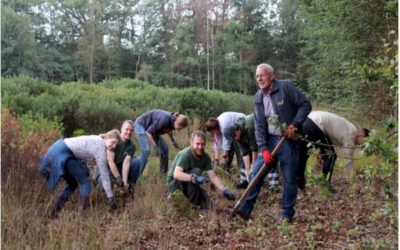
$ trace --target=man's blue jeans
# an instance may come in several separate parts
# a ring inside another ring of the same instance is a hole
[[[143,172],[146,166],[149,157],[151,152],[150,148],[150,144],[145,131],[144,127],[137,122],[135,122],[134,125],[135,133],[137,137],[139,145],[141,149],[141,153],[139,157],[140,165],[140,174]],[[156,142],[158,147],[160,147],[162,152],[160,156],[159,154],[160,160],[160,172],[165,173],[167,173],[168,169],[169,154],[168,147],[167,143],[159,136],[158,140]]]
[[[281,171],[284,180],[282,198],[282,211],[281,216],[287,218],[292,218],[295,213],[294,207],[297,197],[297,173],[299,154],[299,142],[286,140],[281,148],[275,157],[275,161],[272,165],[276,166],[277,162],[280,162]],[[239,209],[244,212],[250,214],[254,208],[254,205],[263,185],[264,178],[267,176],[268,170],[261,177]],[[252,176],[250,182],[252,181],[263,165],[264,161],[262,156],[260,153],[254,165]],[[268,136],[267,146],[271,153],[281,138],[274,136]]]

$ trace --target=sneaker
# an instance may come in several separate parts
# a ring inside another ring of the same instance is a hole
[[[241,182],[237,184],[236,187],[238,189],[246,189],[248,186],[248,182],[246,181],[239,181]]]
[[[247,213],[242,211],[238,209],[237,209],[233,215],[232,217],[234,217],[236,214],[240,216],[243,220],[248,221],[251,217],[250,213]],[[227,214],[232,215],[233,211],[233,209],[229,208],[224,208],[224,210]]]

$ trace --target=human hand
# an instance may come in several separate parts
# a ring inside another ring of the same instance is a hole
[[[155,151],[157,156],[161,155],[162,153],[162,152],[161,148],[156,145],[154,147],[154,151]]]
[[[110,197],[112,198],[108,198],[108,202],[110,207],[112,210],[116,210],[117,206],[115,202],[114,197]]]
[[[231,200],[235,200],[235,196],[227,189],[229,188],[224,188],[223,192],[223,196],[224,195],[226,199]]]
[[[207,180],[207,178],[203,176],[197,176],[196,174],[195,178],[195,182],[199,184],[202,184],[206,182]]]
[[[228,155],[227,154],[223,154],[222,157],[222,164],[225,165],[228,163]]]
[[[285,133],[288,138],[291,139],[295,139],[295,133],[297,129],[298,128],[294,127],[295,126],[291,124],[287,127],[286,132],[287,133]]]
[[[120,187],[123,187],[124,185],[123,181],[121,177],[122,176],[119,176],[117,177],[116,178],[117,185]]]
[[[274,159],[269,150],[266,149],[262,151],[262,154],[264,161],[265,164],[270,165],[274,160]]]

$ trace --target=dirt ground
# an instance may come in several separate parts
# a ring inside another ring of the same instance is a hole
[[[330,194],[322,184],[316,184],[299,192],[296,207],[296,214],[292,224],[278,224],[277,219],[280,213],[281,192],[270,194],[266,188],[263,189],[258,199],[250,220],[245,222],[236,216],[232,221],[223,210],[224,207],[233,207],[234,203],[226,201],[213,191],[209,189],[217,203],[216,209],[204,213],[200,213],[193,218],[187,218],[183,216],[159,219],[159,226],[157,231],[142,231],[134,244],[142,249],[268,249],[397,249],[398,243],[397,210],[397,198],[383,193],[380,184],[368,186],[357,183],[350,183],[341,176],[336,174],[331,181],[338,193]],[[238,200],[244,190],[234,190]],[[393,192],[397,195],[397,190]]]

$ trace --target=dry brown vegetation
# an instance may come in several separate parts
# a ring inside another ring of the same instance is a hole
[[[398,237],[397,184],[385,189],[386,183],[377,179],[373,182],[367,181],[362,173],[362,166],[369,162],[380,161],[374,157],[366,157],[356,160],[356,165],[360,174],[354,180],[347,180],[342,173],[343,162],[339,159],[332,182],[338,192],[331,195],[319,178],[320,170],[311,168],[308,174],[309,185],[306,190],[299,192],[294,223],[289,225],[278,225],[275,221],[275,217],[279,217],[281,194],[269,194],[265,188],[259,197],[251,221],[245,222],[237,218],[231,221],[221,208],[234,205],[208,186],[206,186],[216,203],[216,209],[198,213],[177,213],[177,208],[169,196],[165,183],[165,176],[158,174],[157,159],[153,155],[148,166],[137,186],[134,199],[126,197],[117,191],[118,210],[114,212],[109,211],[105,195],[100,191],[92,189],[90,213],[87,219],[81,219],[78,213],[77,199],[78,191],[74,194],[57,219],[50,220],[46,216],[55,195],[50,193],[48,187],[35,168],[29,167],[38,165],[38,157],[27,152],[17,155],[18,149],[9,142],[6,146],[2,132],[2,181],[1,186],[2,232],[2,249],[398,249]],[[244,191],[235,189],[232,180],[222,169],[216,169],[225,184],[239,197]],[[185,132],[178,135],[179,142],[189,144]],[[13,161],[3,158],[5,153],[14,152],[14,156]],[[176,153],[171,147],[171,160]],[[236,181],[238,177],[234,172],[233,177]],[[212,148],[210,144],[207,151],[211,152]],[[15,147],[12,151],[6,147]],[[3,120],[3,130],[6,123]]]

